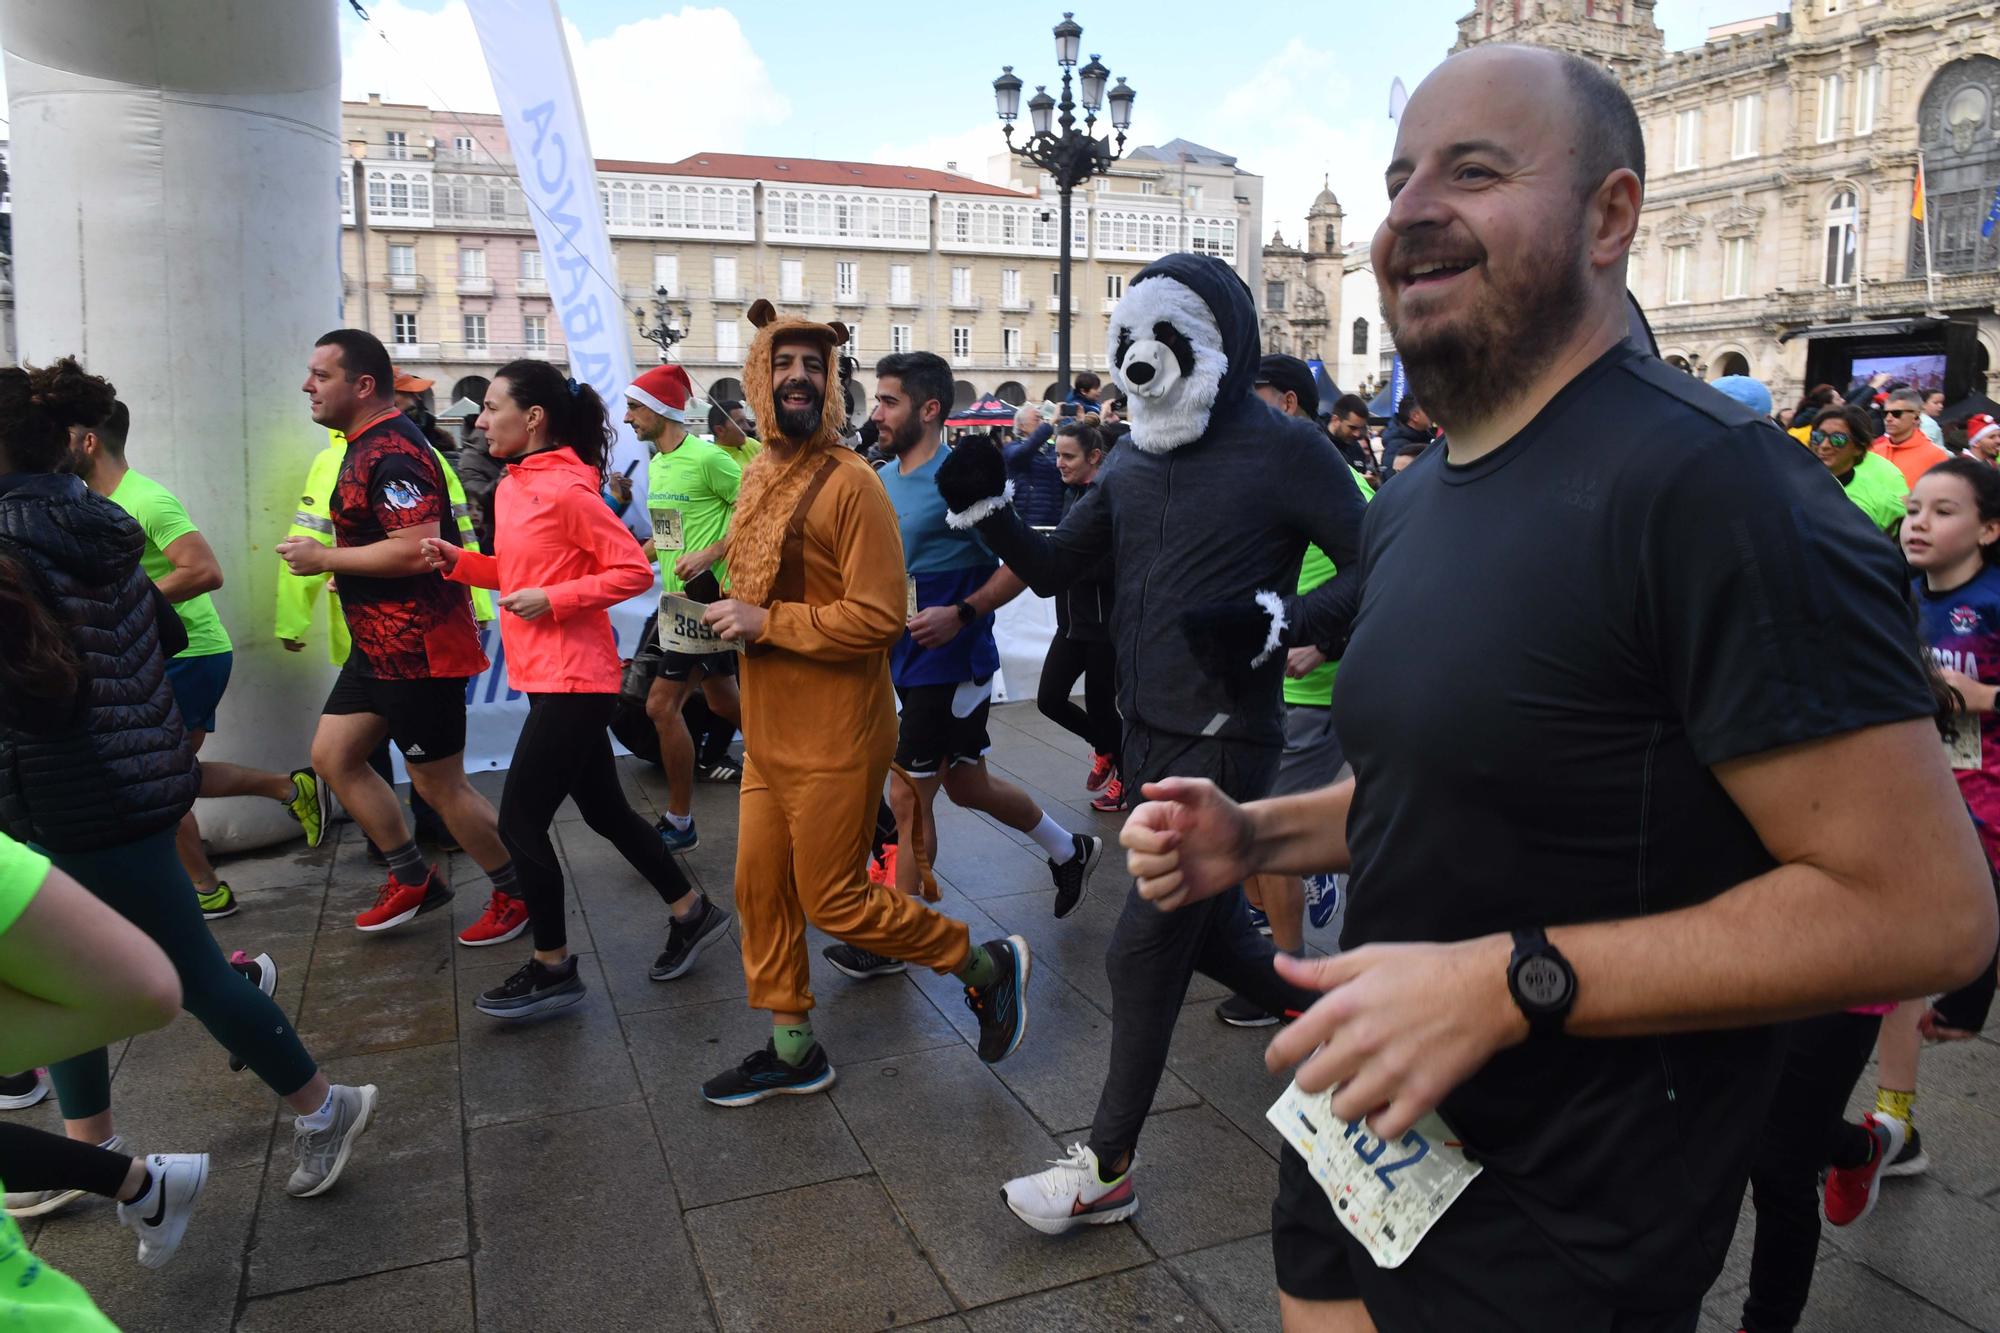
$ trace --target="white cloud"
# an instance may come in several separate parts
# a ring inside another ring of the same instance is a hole
[[[993,159],[1005,150],[998,120],[957,132],[937,133],[918,139],[880,144],[873,149],[867,160],[888,164],[954,171],[971,178],[996,184],[1008,184],[1004,162],[996,169]]]
[[[600,157],[671,161],[701,150],[740,151],[750,130],[786,122],[791,104],[773,87],[766,67],[728,10],[691,7],[622,25],[605,36],[586,40],[572,22],[565,24],[571,62],[580,88],[593,151]],[[342,96],[356,101],[376,92],[386,101],[418,103],[465,112],[496,112],[498,107],[472,20],[463,0],[457,0],[434,12],[416,9],[400,0],[381,0],[369,6],[372,25],[344,18]]]

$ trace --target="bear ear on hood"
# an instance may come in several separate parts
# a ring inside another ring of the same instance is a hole
[[[754,327],[761,329],[776,317],[776,311],[771,301],[765,298],[760,298],[751,304],[747,312],[747,317]]]
[[[845,346],[850,340],[851,331],[844,322],[835,320],[827,325],[835,333],[834,346]]]

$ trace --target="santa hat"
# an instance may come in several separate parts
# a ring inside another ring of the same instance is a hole
[[[627,398],[668,419],[685,424],[688,420],[686,408],[693,388],[686,372],[679,364],[660,364],[640,374],[626,389]]]
[[[1967,439],[1968,447],[1975,446],[1981,439],[1991,435],[2000,435],[2000,421],[1987,414],[1975,414],[1967,420]]]

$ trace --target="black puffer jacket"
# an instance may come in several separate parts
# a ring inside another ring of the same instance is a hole
[[[67,627],[83,666],[82,696],[68,709],[0,693],[0,830],[59,852],[125,843],[177,824],[199,792],[198,770],[166,676],[158,619],[161,604],[139,563],[145,540],[139,526],[115,503],[89,492],[80,479],[65,475],[14,474],[0,478],[0,549],[27,569],[45,603]]]

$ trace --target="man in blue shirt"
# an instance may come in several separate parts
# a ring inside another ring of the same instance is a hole
[[[957,806],[981,811],[1031,836],[1047,855],[1057,892],[1054,914],[1066,917],[1079,903],[1103,849],[1100,837],[1073,834],[1051,819],[1024,790],[989,773],[987,722],[998,659],[992,613],[1026,586],[1001,565],[970,528],[953,529],[933,477],[949,451],[941,432],[955,392],[949,365],[932,352],[906,352],[885,357],[877,365],[877,403],[873,416],[887,461],[878,472],[898,515],[907,573],[907,630],[891,654],[891,671],[900,706],[900,733],[895,763],[913,779],[915,791],[900,783],[890,784],[901,844],[909,850],[921,830],[928,861],[936,861],[936,833],[931,811],[940,786]],[[902,972],[904,963],[838,943],[823,953],[842,972],[857,979]],[[898,888],[907,893],[917,889],[918,859],[902,854],[897,861]]]

